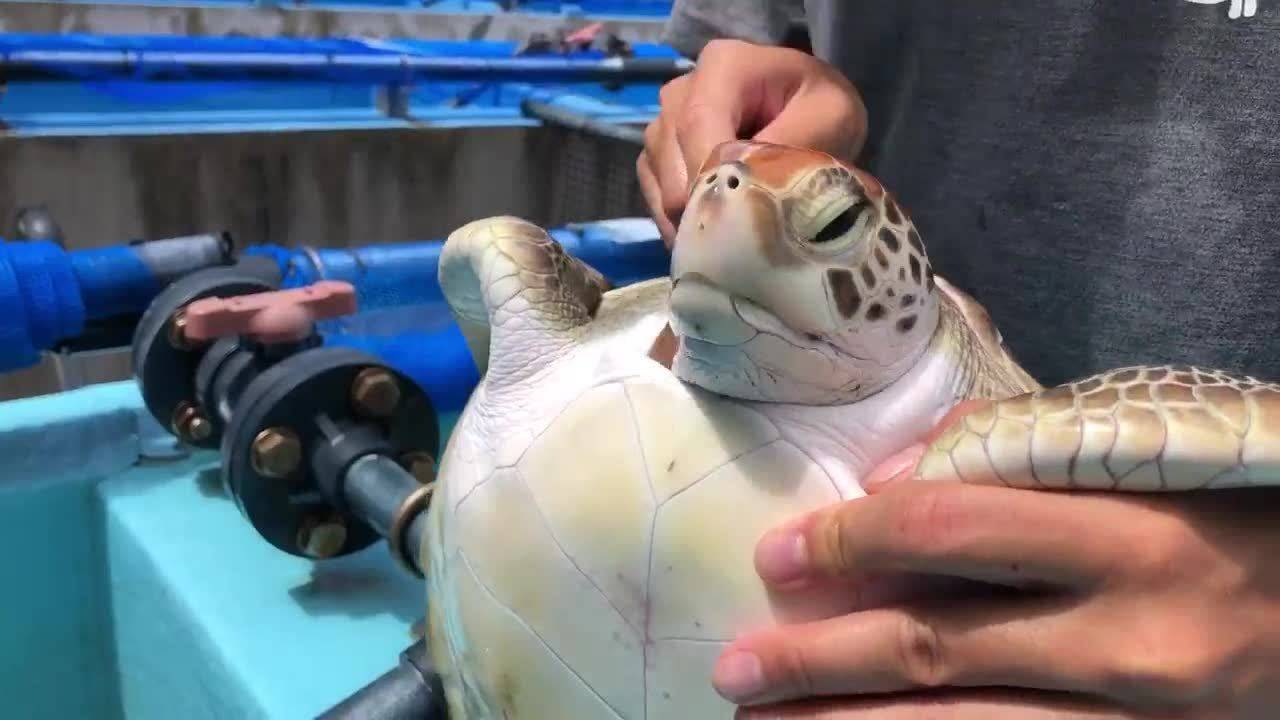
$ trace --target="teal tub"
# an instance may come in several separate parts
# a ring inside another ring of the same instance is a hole
[[[382,542],[349,557],[317,563],[283,554],[260,539],[219,486],[217,454],[181,452],[145,414],[133,382],[95,386],[58,395],[0,403],[0,543],[6,558],[0,569],[0,717],[16,719],[199,720],[312,718],[393,666],[400,651],[413,642],[412,628],[424,615],[424,586],[396,566]],[[442,418],[442,430],[448,432],[452,418]]]

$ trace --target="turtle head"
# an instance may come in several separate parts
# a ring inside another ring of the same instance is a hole
[[[818,151],[746,141],[719,145],[697,175],[674,242],[672,264],[671,326],[680,340],[672,368],[684,380],[725,395],[760,401],[830,404],[852,402],[883,388],[904,373],[924,351],[937,326],[939,306],[931,271],[920,237],[907,215],[873,177]]]

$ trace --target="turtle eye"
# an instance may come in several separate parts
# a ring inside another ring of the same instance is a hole
[[[829,222],[810,239],[813,244],[826,244],[844,237],[852,229],[856,226],[859,220],[869,207],[869,203],[865,199],[860,199]]]

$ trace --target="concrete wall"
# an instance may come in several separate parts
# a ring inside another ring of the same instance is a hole
[[[330,247],[440,238],[471,219],[496,214],[516,214],[545,226],[646,213],[634,175],[635,147],[558,129],[536,128],[482,128],[127,137],[30,138],[0,140],[0,221],[7,225],[19,206],[44,203],[63,228],[69,249],[119,243],[134,238],[156,238],[229,229],[239,245],[265,243]],[[52,363],[0,377],[0,398],[49,393],[60,386]],[[126,378],[128,366],[119,358],[103,357],[85,370],[91,382]]]
[[[0,141],[0,221],[8,221],[20,206],[44,202],[61,225],[71,247],[89,247],[138,237],[152,238],[226,229],[242,242],[332,246],[440,238],[465,221],[487,214],[510,213],[548,224],[644,212],[634,175],[635,147],[555,129],[529,128],[479,128],[147,136],[127,137],[20,138]]]

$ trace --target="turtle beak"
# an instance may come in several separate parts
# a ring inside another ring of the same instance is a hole
[[[683,215],[673,248],[671,267],[673,294],[685,278],[698,278],[699,283],[712,286],[729,298],[740,297],[773,314],[788,327],[801,333],[827,335],[837,328],[820,270],[814,263],[793,251],[787,240],[777,199],[769,192],[754,183],[747,168],[738,161],[717,166],[699,180]]]

